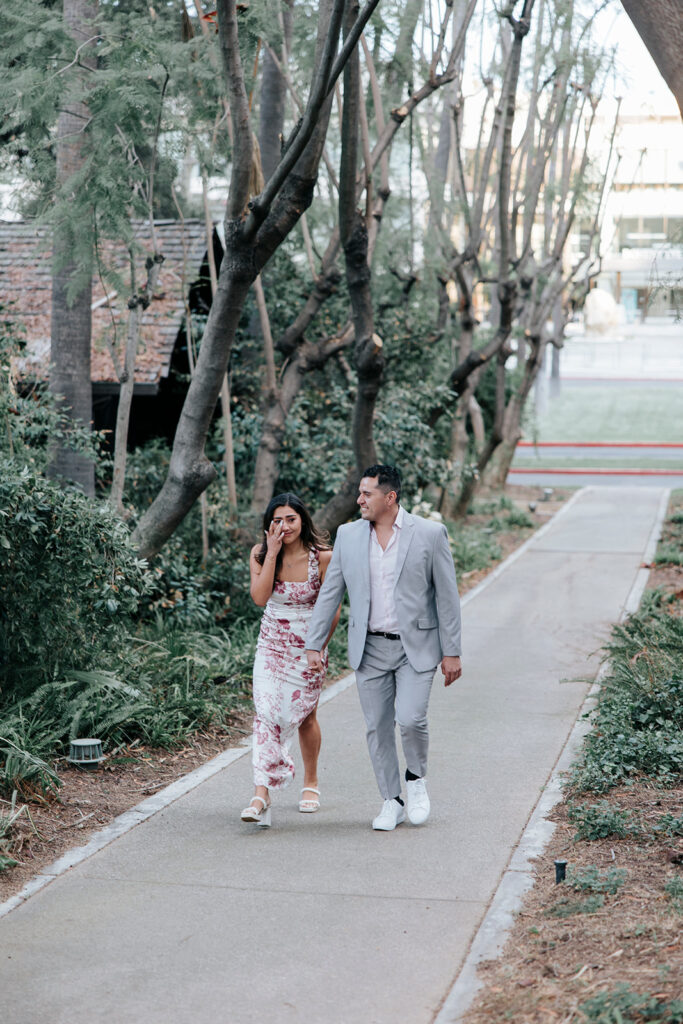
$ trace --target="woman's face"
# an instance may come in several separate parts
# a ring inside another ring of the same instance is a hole
[[[282,540],[285,545],[294,543],[301,535],[302,524],[300,515],[289,506],[283,506],[275,509],[272,521],[276,529],[281,526],[282,530]]]

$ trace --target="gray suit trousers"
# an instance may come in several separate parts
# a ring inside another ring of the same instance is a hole
[[[427,771],[428,737],[427,709],[435,668],[421,672],[415,670],[409,663],[401,642],[368,634],[360,666],[355,670],[359,697],[366,724],[366,734],[370,756],[380,791],[384,799],[391,799],[400,795],[402,787],[396,746],[395,723],[399,726],[406,765],[409,771],[419,777],[424,777]]]

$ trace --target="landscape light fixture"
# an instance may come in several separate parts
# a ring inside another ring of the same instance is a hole
[[[557,859],[554,861],[555,869],[555,882],[558,884],[564,881],[566,877],[566,872],[567,860]]]
[[[553,489],[551,488],[544,488],[543,495],[543,500],[545,501],[549,501],[553,493]]]
[[[102,740],[94,738],[85,738],[70,740],[70,750],[68,762],[86,770],[97,770],[100,763],[104,758],[102,747]]]

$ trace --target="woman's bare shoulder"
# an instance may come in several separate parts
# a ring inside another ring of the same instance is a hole
[[[321,565],[324,569],[328,566],[331,560],[333,552],[331,548],[323,548],[319,550],[319,557]]]

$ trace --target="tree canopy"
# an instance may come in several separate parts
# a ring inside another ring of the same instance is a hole
[[[220,0],[215,12],[174,0],[159,5],[101,0],[89,35],[77,43],[56,4],[32,0],[21,11],[4,9],[0,101],[5,127],[2,172],[23,180],[23,212],[69,228],[67,302],[74,302],[93,268],[129,295],[129,350],[119,352],[122,402],[135,353],[135,311],[155,289],[154,278],[124,281],[103,256],[105,239],[117,239],[157,261],[154,216],[211,216],[210,196],[223,181],[225,258],[212,271],[214,298],[206,318],[188,320],[193,371],[162,488],[136,522],[134,540],[145,557],[157,553],[208,486],[225,487],[234,472],[240,517],[252,515],[284,484],[307,493],[323,526],[333,529],[352,513],[359,470],[377,458],[402,464],[412,493],[429,490],[434,503],[450,514],[462,514],[481,480],[504,480],[546,349],[562,345],[563,327],[599,267],[598,239],[604,196],[615,158],[609,140],[591,149],[610,58],[594,37],[595,10],[567,0],[521,0],[500,10],[483,0],[381,2],[274,0],[252,5]],[[77,102],[85,104],[81,166],[59,180],[56,157],[60,110]],[[234,438],[214,428],[219,395]],[[125,453],[126,418],[123,414],[118,448]],[[191,172],[201,183],[201,195],[187,187]],[[581,227],[582,249],[571,245]]]

